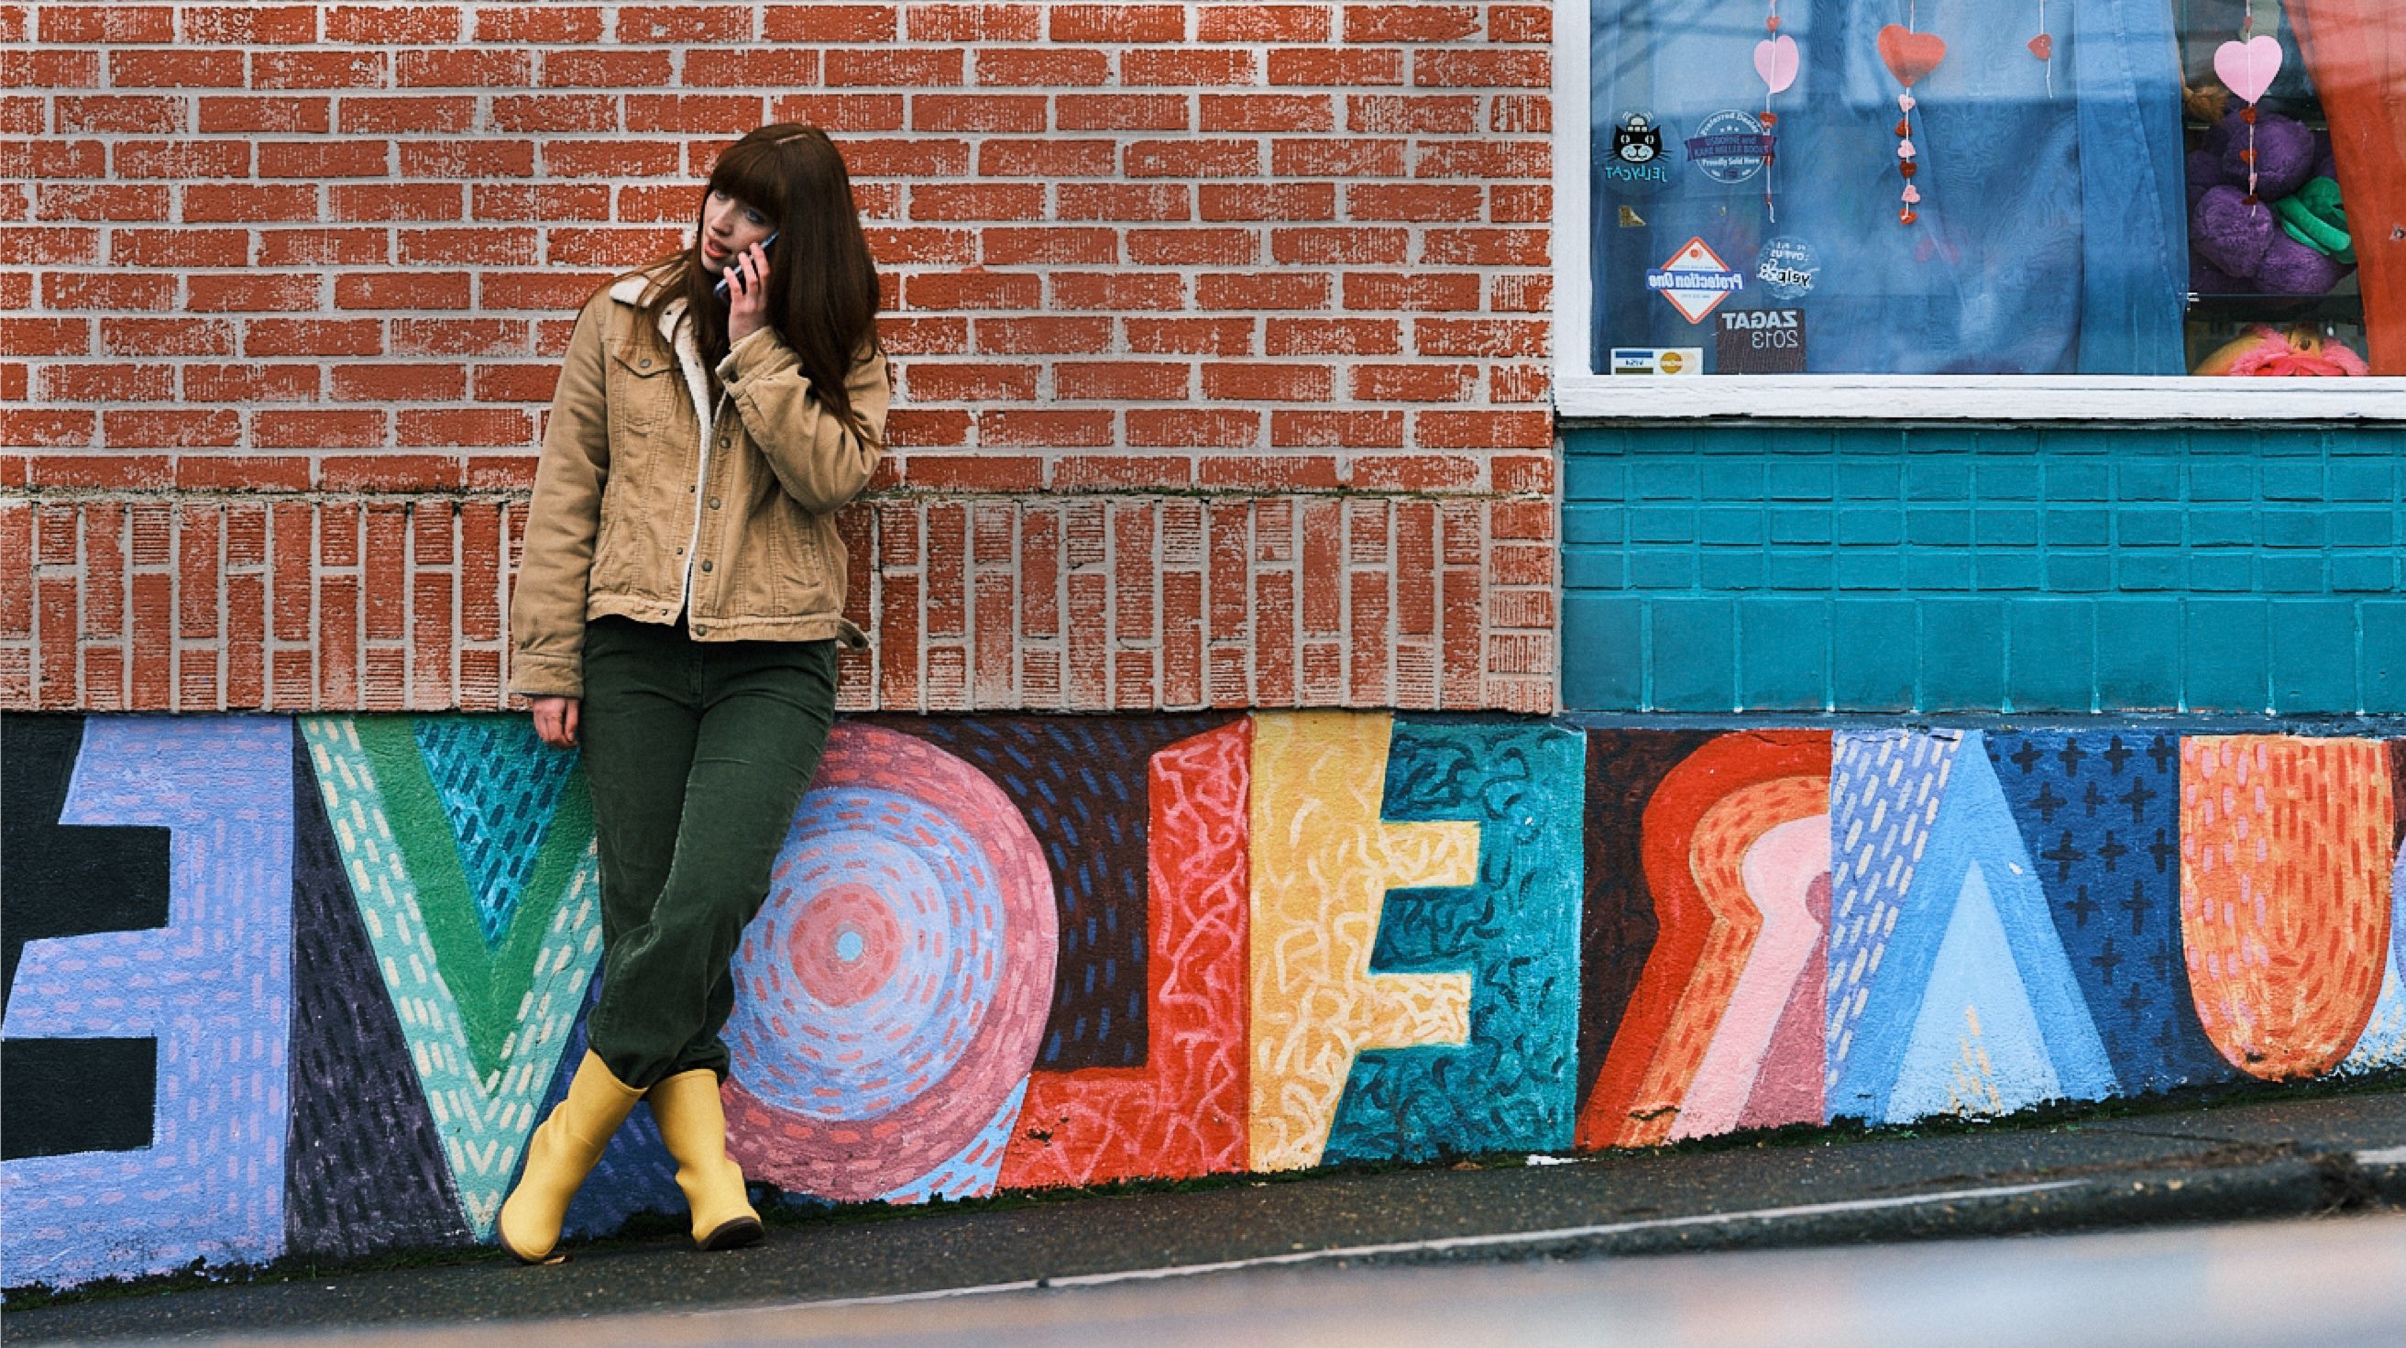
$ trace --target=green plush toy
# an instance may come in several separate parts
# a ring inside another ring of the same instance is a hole
[[[2353,264],[2355,260],[2338,183],[2330,177],[2318,176],[2310,179],[2294,193],[2271,203],[2285,232],[2298,242],[2345,264]]]

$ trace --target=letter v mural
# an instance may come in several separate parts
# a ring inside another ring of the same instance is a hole
[[[590,806],[572,756],[546,750],[520,717],[439,718],[305,718],[301,724],[334,838],[470,1228],[487,1240],[585,998],[602,946]]]

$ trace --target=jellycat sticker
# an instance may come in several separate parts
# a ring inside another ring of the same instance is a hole
[[[1821,260],[1809,242],[1795,236],[1777,236],[1765,242],[1758,255],[1754,276],[1771,296],[1780,300],[1793,302],[1806,298],[1820,274]]]
[[[1772,158],[1774,137],[1767,133],[1761,119],[1749,112],[1733,109],[1711,113],[1698,124],[1696,135],[1685,140],[1686,158],[1715,183],[1737,184],[1756,176]]]
[[[1647,289],[1663,295],[1691,324],[1699,324],[1730,295],[1744,289],[1745,278],[1729,267],[1700,237],[1692,238],[1661,266],[1647,271]]]
[[[1627,191],[1651,192],[1671,182],[1672,160],[1664,151],[1665,125],[1648,111],[1627,111],[1613,123],[1611,150],[1598,164],[1598,172],[1606,184]]]

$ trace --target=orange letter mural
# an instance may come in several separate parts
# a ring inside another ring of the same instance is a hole
[[[2194,736],[2183,739],[2180,824],[2182,936],[2193,1001],[2207,1037],[2232,1064],[2257,1077],[2274,1080],[2320,1075],[2344,1060],[2368,1021],[2380,990],[2389,939],[2391,847],[2394,811],[2386,746],[2374,740],[2259,736]]]
[[[1709,1057],[1719,1059],[1703,1094],[1711,1132],[1734,1127],[1797,978],[1804,970],[1820,932],[1806,907],[1813,861],[1826,875],[1830,737],[1823,732],[1780,731],[1731,734],[1709,742],[1665,777],[1646,807],[1642,827],[1645,876],[1660,924],[1660,933],[1580,1121],[1576,1144],[1583,1149],[1653,1144],[1698,1130],[1679,1127],[1680,1112]],[[1824,820],[1818,849],[1798,833],[1813,819]],[[1755,957],[1767,920],[1764,898],[1772,902],[1770,946]],[[1749,880],[1759,878],[1767,888],[1762,900],[1750,892]],[[1711,1052],[1733,1013],[1719,1054]],[[1777,856],[1752,854],[1767,841]]]

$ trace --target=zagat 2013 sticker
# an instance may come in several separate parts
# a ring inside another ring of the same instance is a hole
[[[1613,125],[1611,149],[1598,163],[1598,172],[1607,184],[1625,190],[1649,191],[1669,184],[1672,160],[1665,152],[1665,127],[1650,112],[1630,111],[1621,115]]]
[[[1745,278],[1727,265],[1700,237],[1692,238],[1660,267],[1648,270],[1646,280],[1647,289],[1661,294],[1692,324],[1701,323],[1725,298],[1745,288]]]
[[[1795,308],[1727,309],[1720,312],[1716,343],[1718,374],[1800,374],[1806,372],[1805,311]]]
[[[1773,149],[1773,138],[1756,115],[1735,109],[1711,113],[1697,127],[1697,134],[1685,140],[1686,158],[1711,180],[1726,184],[1742,183],[1759,173]]]
[[[1779,236],[1766,241],[1759,252],[1754,276],[1773,298],[1788,301],[1801,300],[1811,291],[1820,271],[1820,260],[1816,251],[1806,240],[1792,236]]]

